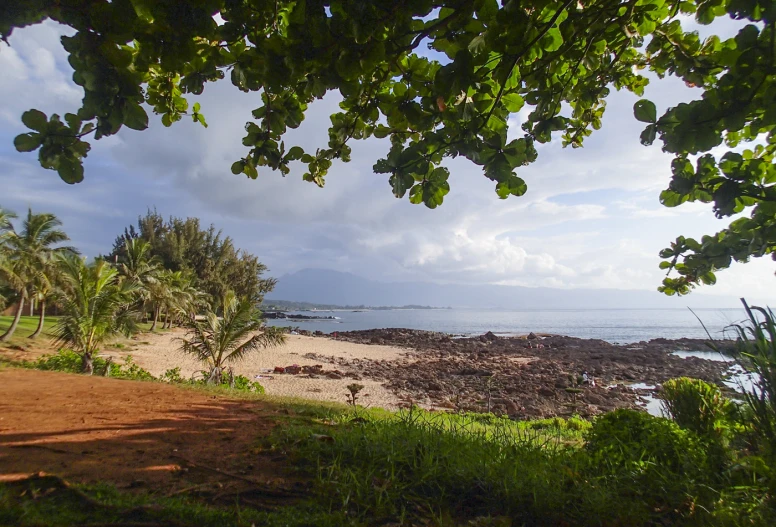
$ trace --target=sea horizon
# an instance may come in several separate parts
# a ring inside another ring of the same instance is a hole
[[[269,325],[297,327],[302,330],[321,331],[325,333],[392,328],[434,331],[453,335],[470,336],[491,332],[499,336],[513,336],[531,333],[544,333],[604,340],[613,343],[625,344],[651,340],[657,338],[677,339],[682,338],[707,339],[709,334],[716,339],[734,337],[735,332],[731,326],[744,320],[747,314],[743,308],[702,308],[694,309],[671,308],[663,309],[657,308],[535,309],[485,309],[463,308],[439,309],[360,309],[284,311],[290,315],[297,314],[310,316],[310,313],[336,313],[336,319],[318,319],[306,320],[286,319],[268,320]]]

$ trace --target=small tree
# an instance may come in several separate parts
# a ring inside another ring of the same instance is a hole
[[[134,307],[138,285],[131,281],[120,281],[118,271],[107,262],[100,260],[88,265],[80,258],[73,256],[60,258],[63,291],[59,299],[62,309],[62,314],[55,328],[56,342],[70,347],[81,356],[84,373],[93,374],[93,360],[103,343],[109,338],[119,334],[129,335],[136,331],[137,312]]]
[[[239,299],[230,291],[223,300],[223,316],[219,318],[215,312],[208,310],[204,320],[187,320],[186,325],[188,330],[187,337],[182,339],[182,351],[195,356],[205,366],[208,384],[220,384],[226,364],[239,361],[253,351],[278,346],[285,342],[285,335],[277,328],[264,326],[259,311],[250,299],[245,298]]]

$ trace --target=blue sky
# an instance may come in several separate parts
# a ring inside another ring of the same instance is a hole
[[[608,287],[655,290],[662,278],[657,253],[678,235],[697,236],[724,228],[728,220],[715,220],[708,205],[690,204],[671,210],[659,205],[658,192],[668,184],[670,156],[663,154],[658,146],[643,148],[637,139],[643,126],[632,118],[633,94],[615,92],[609,99],[603,129],[593,134],[582,150],[562,149],[559,142],[541,146],[537,163],[518,172],[530,186],[526,197],[498,200],[492,183],[466,160],[450,161],[452,189],[443,206],[433,211],[392,197],[386,175],[373,175],[371,166],[389,147],[386,141],[370,140],[354,145],[351,164],[334,164],[323,190],[301,180],[301,166],[285,178],[264,169],[256,182],[230,173],[230,164],[245,153],[240,141],[251,110],[260,104],[256,94],[243,94],[227,83],[209,86],[198,100],[210,126],[207,130],[185,120],[167,130],[155,119],[147,132],[122,131],[116,136],[92,144],[84,183],[70,187],[59,180],[57,173],[40,168],[34,155],[16,153],[11,140],[24,130],[19,115],[30,107],[61,114],[77,109],[82,94],[70,79],[71,71],[58,39],[63,29],[50,22],[14,32],[9,46],[0,45],[0,205],[21,212],[27,208],[59,214],[77,246],[89,256],[109,251],[114,238],[150,206],[164,215],[195,216],[224,230],[241,247],[260,256],[275,276],[309,267],[337,269],[380,280],[413,280],[584,288]],[[775,265],[769,258],[720,272],[718,285],[703,292],[770,299],[776,296]],[[305,122],[285,140],[312,148],[326,143],[327,116],[336,110],[337,96],[331,95],[313,104]],[[646,94],[662,109],[695,94],[677,80],[653,82]],[[513,134],[519,134],[520,113],[511,118]]]

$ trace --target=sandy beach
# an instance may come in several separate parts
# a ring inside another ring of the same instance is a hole
[[[322,364],[324,371],[339,369],[335,359],[353,360],[366,359],[373,361],[391,361],[405,357],[408,350],[392,346],[362,344],[300,335],[287,335],[287,343],[281,347],[255,352],[233,366],[234,372],[253,379],[259,374],[263,377],[257,379],[265,388],[267,395],[290,396],[308,399],[341,402],[346,402],[347,385],[356,382],[365,386],[360,396],[359,404],[396,410],[401,400],[378,381],[367,379],[355,381],[350,378],[332,379],[323,377],[310,378],[306,375],[274,374],[266,372],[278,366],[283,367],[295,364],[301,366]],[[187,378],[203,367],[192,357],[181,352],[179,339],[185,335],[184,330],[176,329],[162,334],[143,334],[125,350],[108,350],[102,354],[108,356],[112,355],[117,359],[130,355],[136,363],[157,377],[169,369],[180,367],[182,376]],[[304,357],[315,353],[315,358]]]

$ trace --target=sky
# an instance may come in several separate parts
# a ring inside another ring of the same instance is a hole
[[[489,283],[566,288],[607,288],[656,290],[664,276],[657,253],[679,235],[698,237],[718,231],[731,220],[716,220],[708,204],[688,204],[669,210],[657,198],[670,179],[670,156],[661,152],[658,140],[651,148],[640,145],[638,137],[644,126],[632,117],[634,94],[613,92],[609,98],[603,128],[587,139],[583,149],[562,148],[559,141],[539,146],[539,161],[517,172],[529,185],[526,196],[499,201],[492,182],[466,159],[449,161],[451,191],[441,207],[433,210],[393,197],[387,175],[373,173],[372,164],[389,150],[389,141],[373,139],[354,143],[351,163],[334,163],[323,189],[301,180],[304,165],[295,165],[286,178],[265,168],[255,181],[230,172],[231,163],[246,154],[241,142],[251,110],[261,105],[258,93],[243,94],[226,81],[207,86],[203,95],[189,100],[200,103],[209,126],[206,130],[186,119],[166,129],[154,115],[145,133],[124,129],[115,136],[94,142],[85,164],[85,182],[70,187],[55,172],[40,168],[36,155],[15,152],[12,137],[26,131],[19,118],[30,107],[61,115],[78,109],[83,91],[71,81],[72,72],[58,38],[66,31],[52,21],[13,32],[9,46],[0,42],[0,206],[17,211],[53,212],[60,217],[74,244],[88,257],[108,252],[117,234],[152,207],[164,216],[194,216],[232,236],[237,246],[259,256],[275,277],[306,268],[329,268],[383,281],[426,281],[477,284]],[[764,298],[776,298],[776,264],[766,257],[718,273],[718,284],[703,293]],[[312,149],[326,144],[330,113],[337,111],[338,97],[332,94],[312,104],[302,126],[288,134],[285,143]],[[645,94],[661,110],[700,94],[675,79],[653,80]],[[517,138],[522,114],[510,117],[510,133]]]

